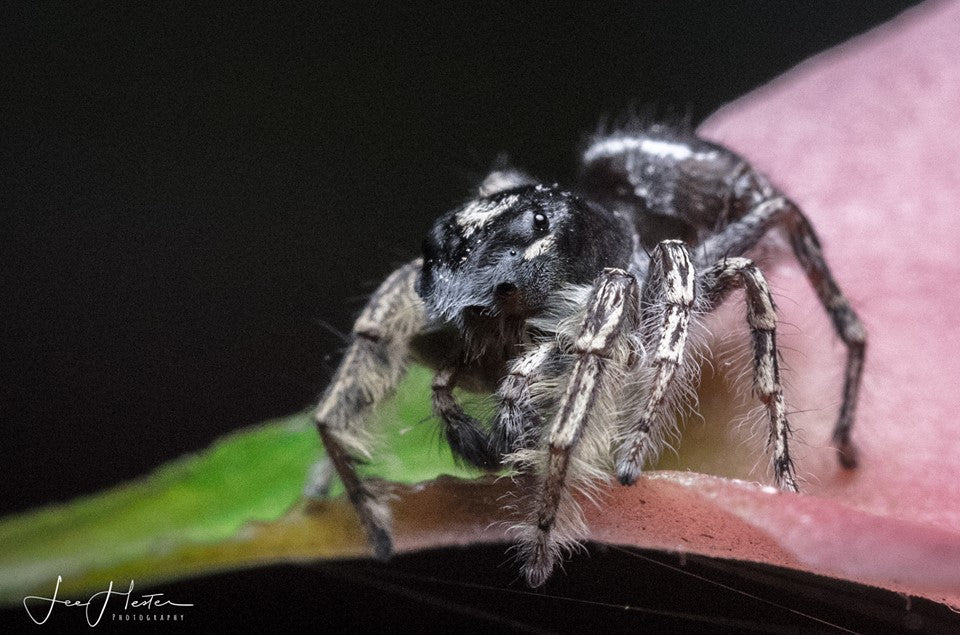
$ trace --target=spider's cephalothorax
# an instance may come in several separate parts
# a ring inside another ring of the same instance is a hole
[[[767,411],[774,480],[784,489],[797,491],[776,346],[776,312],[763,274],[745,255],[772,229],[781,228],[848,350],[843,396],[834,438],[842,465],[852,469],[857,461],[850,437],[864,357],[866,333],[830,274],[814,230],[801,211],[735,153],[669,126],[637,126],[594,138],[582,154],[581,179],[572,191],[540,184],[522,172],[505,167],[493,171],[480,185],[475,199],[437,219],[423,243],[423,257],[398,269],[380,286],[354,325],[353,341],[317,409],[316,420],[331,465],[343,482],[378,556],[390,554],[389,512],[383,491],[358,478],[353,464],[369,453],[369,435],[363,423],[372,406],[392,392],[413,358],[437,370],[432,387],[432,405],[455,456],[486,470],[507,467],[535,474],[540,483],[527,495],[518,535],[527,581],[536,586],[548,578],[561,550],[581,539],[586,529],[569,487],[602,477],[612,466],[620,483],[632,484],[660,451],[662,434],[672,424],[677,400],[694,370],[687,341],[692,319],[715,308],[736,288],[744,288],[754,360],[753,389]],[[495,392],[499,407],[489,423],[468,416],[453,396],[454,386]],[[323,469],[319,481],[329,480],[330,469]]]
[[[466,357],[477,357],[501,344],[515,345],[521,342],[503,342],[503,334],[520,334],[527,319],[541,313],[554,302],[554,296],[571,284],[589,285],[606,266],[627,267],[632,254],[630,232],[625,220],[604,208],[576,197],[553,186],[521,184],[478,198],[438,219],[423,242],[423,263],[416,287],[425,305],[428,321],[451,323],[464,332],[469,346]]]

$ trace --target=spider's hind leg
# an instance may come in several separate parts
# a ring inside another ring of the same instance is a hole
[[[744,287],[747,307],[747,321],[751,332],[754,355],[754,391],[766,408],[770,423],[768,446],[772,448],[775,481],[783,490],[798,491],[794,466],[789,454],[789,439],[791,432],[787,418],[780,376],[778,354],[776,343],[776,318],[775,306],[764,276],[753,262],[745,258],[725,258],[703,273],[698,282],[702,303],[707,311],[719,305],[732,290],[739,287]]]
[[[422,262],[415,260],[392,273],[380,286],[354,324],[351,343],[334,377],[323,395],[315,414],[315,421],[328,458],[344,486],[377,557],[386,558],[391,554],[390,513],[385,493],[373,483],[359,479],[355,466],[359,459],[369,457],[371,436],[363,424],[375,405],[393,392],[406,371],[411,337],[420,331],[425,321],[423,306],[414,289],[414,282]]]
[[[841,465],[848,470],[857,466],[857,454],[851,436],[863,370],[867,337],[865,328],[839,287],[824,257],[819,240],[810,222],[795,203],[780,195],[758,175],[751,173],[754,182],[758,183],[755,195],[762,198],[742,218],[733,222],[705,241],[698,250],[699,260],[713,261],[718,257],[728,255],[741,255],[758,243],[760,239],[774,227],[782,227],[788,237],[795,255],[834,326],[835,331],[847,348],[847,357],[841,407],[833,434]]]

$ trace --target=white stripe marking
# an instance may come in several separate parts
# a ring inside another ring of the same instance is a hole
[[[463,231],[463,237],[467,238],[513,206],[517,199],[515,195],[503,199],[495,205],[485,201],[475,201],[456,214],[456,221]]]
[[[556,239],[555,235],[551,234],[537,240],[527,247],[523,255],[524,260],[530,260],[546,253],[553,248]]]
[[[701,153],[694,153],[687,144],[654,139],[633,137],[622,137],[620,138],[608,138],[594,144],[584,153],[583,160],[588,163],[597,159],[614,156],[637,150],[650,155],[678,160],[684,160],[693,157],[699,157]]]

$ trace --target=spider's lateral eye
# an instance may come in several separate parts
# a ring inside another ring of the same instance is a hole
[[[534,230],[539,231],[546,231],[549,227],[549,221],[546,215],[539,212],[534,214],[533,219],[533,226]]]

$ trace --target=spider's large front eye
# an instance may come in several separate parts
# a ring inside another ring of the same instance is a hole
[[[549,221],[546,215],[538,212],[534,214],[533,219],[533,227],[535,231],[541,232],[545,231],[549,229]]]

